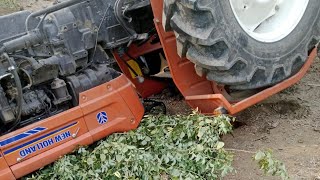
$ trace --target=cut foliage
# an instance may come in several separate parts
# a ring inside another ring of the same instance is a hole
[[[232,170],[231,164],[232,160],[232,155],[228,152],[224,150],[224,143],[220,141],[220,136],[232,131],[231,118],[227,116],[210,117],[194,113],[192,115],[186,116],[146,116],[140,126],[137,130],[122,134],[115,134],[110,136],[104,140],[99,142],[95,148],[86,148],[82,147],[72,154],[63,157],[55,163],[29,176],[29,179],[216,179],[224,176]]]

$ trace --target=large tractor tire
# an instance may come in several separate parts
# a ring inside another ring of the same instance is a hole
[[[195,64],[196,72],[200,75],[205,76],[210,80],[226,85],[231,89],[238,90],[254,89],[271,86],[284,80],[298,72],[304,64],[309,52],[319,40],[319,20],[320,0],[164,0],[163,24],[166,31],[174,31],[176,35],[178,54],[182,57],[186,57]]]

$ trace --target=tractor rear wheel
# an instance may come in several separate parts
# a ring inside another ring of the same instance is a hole
[[[239,90],[255,89],[270,86],[278,83],[284,80],[298,72],[304,64],[309,52],[319,40],[318,38],[320,25],[319,19],[320,1],[316,0],[200,0],[164,0],[163,24],[166,31],[174,30],[176,36],[178,53],[180,57],[185,57],[194,63],[198,75],[206,76],[208,80],[216,81],[217,83],[227,85],[230,89]]]

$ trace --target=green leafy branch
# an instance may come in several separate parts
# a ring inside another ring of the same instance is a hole
[[[252,158],[256,161],[257,161],[260,168],[264,173],[266,175],[278,176],[282,178],[281,179],[285,180],[289,179],[285,166],[282,162],[278,160],[273,157],[273,152],[270,150],[266,150],[268,151],[261,151],[257,152],[255,156]]]
[[[224,116],[213,117],[201,115],[195,112],[188,116],[146,116],[138,129],[127,133],[113,134],[104,140],[99,142],[96,147],[79,148],[77,151],[70,155],[65,156],[55,163],[29,176],[28,179],[131,179],[217,179],[232,171],[231,163],[233,158],[232,154],[224,150],[224,144],[220,139],[221,136],[232,131],[232,117]]]
[[[214,117],[201,115],[195,112],[188,116],[166,116],[162,115],[156,116],[146,116],[137,130],[126,133],[117,133],[112,135],[96,144],[89,147],[82,147],[72,154],[63,157],[55,163],[27,177],[27,179],[109,179],[200,179],[218,179],[225,176],[233,170],[231,164],[233,156],[229,151],[237,151],[246,153],[255,154],[254,152],[236,149],[225,149],[220,137],[232,131],[232,123],[234,119],[228,116],[220,116]],[[265,152],[260,151],[252,158],[257,161],[260,168],[266,174],[275,176],[279,176],[283,179],[289,178],[283,163],[273,158],[271,150],[269,150]]]

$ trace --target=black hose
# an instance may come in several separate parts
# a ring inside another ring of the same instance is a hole
[[[127,33],[135,38],[137,38],[138,34],[133,29],[129,27],[125,21],[122,16],[122,8],[123,0],[116,0],[114,8],[114,11],[116,18],[120,24],[127,32]]]
[[[11,57],[16,58],[24,59],[28,61],[33,67],[38,65],[39,64],[38,61],[37,61],[33,58],[32,57],[28,57],[21,55],[10,55]]]
[[[4,53],[5,51],[5,47],[2,46],[0,49],[0,54]]]
[[[17,68],[16,64],[13,59],[10,58],[7,53],[4,53],[3,55],[8,61],[10,65],[10,70],[13,75],[17,90],[18,95],[17,95],[16,99],[17,103],[16,118],[16,122],[15,120],[14,125],[6,132],[9,132],[16,128],[20,123],[21,119],[22,106],[23,96],[22,87],[20,79],[18,75]]]
[[[31,18],[34,18],[40,16],[44,14],[48,14],[65,8],[73,5],[78,4],[87,0],[68,0],[70,1],[65,1],[61,3],[59,3],[55,5],[45,9],[32,13],[28,16],[25,23],[27,33],[29,30],[29,22]]]

